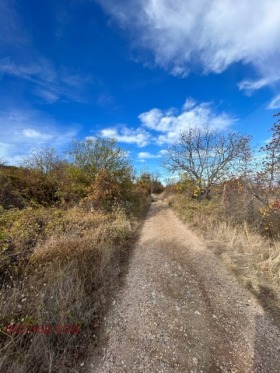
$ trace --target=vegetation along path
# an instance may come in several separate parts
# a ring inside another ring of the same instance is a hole
[[[228,272],[218,258],[204,247],[203,241],[190,231],[175,215],[166,202],[159,200],[153,203],[132,256],[124,285],[106,318],[103,337],[104,347],[100,358],[91,360],[90,371],[98,373],[119,372],[189,372],[193,373],[208,372],[246,372],[275,373],[280,371],[280,333],[253,297],[239,285],[233,274]]]

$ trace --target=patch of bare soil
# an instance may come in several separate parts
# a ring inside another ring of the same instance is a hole
[[[280,373],[280,333],[252,295],[240,286],[235,278],[211,252],[205,249],[203,241],[188,229],[175,215],[164,201],[156,201],[152,206],[142,229],[140,237],[131,258],[125,282],[105,320],[102,353],[100,357],[94,355],[84,368],[91,372],[101,373],[164,372],[184,372],[198,373],[205,372]]]

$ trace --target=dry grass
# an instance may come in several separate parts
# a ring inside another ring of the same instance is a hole
[[[270,313],[276,323],[280,326],[280,241],[269,239],[252,230],[244,219],[243,223],[236,224],[236,219],[222,217],[219,203],[215,200],[199,202],[187,199],[182,195],[169,197],[169,204],[178,212],[180,217],[203,235],[209,248],[219,255],[228,268],[234,272],[239,280],[256,296],[266,311]]]
[[[87,212],[76,207],[67,211],[50,210],[48,215],[47,209],[40,211],[14,212],[15,216],[6,218],[5,237],[2,241],[3,245],[1,274],[4,284],[0,293],[1,322],[0,345],[1,353],[0,372],[76,372],[76,364],[81,364],[87,353],[88,346],[94,344],[98,337],[98,331],[112,293],[118,280],[138,223],[128,220],[123,210],[118,209],[109,214],[98,212]],[[17,334],[9,335],[5,330],[6,324],[23,324],[28,328],[32,325],[78,325],[79,334],[60,334],[53,333],[49,335],[35,333]],[[12,262],[5,253],[9,249],[13,256]],[[34,229],[38,224],[38,215],[40,222],[38,230]],[[58,218],[54,224],[54,216]],[[10,232],[13,240],[11,245]],[[8,241],[9,248],[5,246]]]

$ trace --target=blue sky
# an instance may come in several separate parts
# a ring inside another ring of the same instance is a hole
[[[177,138],[179,132],[195,124],[210,124],[213,128],[234,130],[253,135],[255,145],[262,145],[270,136],[269,129],[273,124],[272,116],[280,110],[280,0],[245,0],[238,2],[231,0],[121,0],[49,0],[42,2],[35,0],[0,0],[0,157],[12,164],[18,164],[23,156],[38,147],[53,146],[62,152],[75,139],[83,139],[90,136],[116,137],[122,147],[129,151],[137,169],[154,170],[160,168],[160,161],[165,151]]]

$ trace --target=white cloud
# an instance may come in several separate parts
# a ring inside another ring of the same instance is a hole
[[[228,127],[235,122],[236,119],[225,113],[217,114],[214,110],[210,103],[205,103],[197,104],[190,98],[183,106],[182,111],[176,115],[172,109],[165,111],[157,109],[153,109],[147,112],[140,114],[139,116],[142,126],[151,130],[158,132],[157,143],[161,145],[165,143],[172,143],[178,139],[180,131],[185,130],[191,127],[202,126],[206,125],[213,129],[222,130]]]
[[[253,91],[258,90],[266,86],[271,85],[274,83],[278,82],[280,79],[280,77],[279,76],[275,76],[273,77],[269,77],[256,80],[245,80],[238,83],[238,87],[239,89],[244,91],[248,94],[251,94]]]
[[[53,135],[48,134],[39,132],[39,131],[33,129],[27,128],[22,131],[23,136],[27,138],[39,140],[37,141],[45,141],[49,140],[53,138]]]
[[[278,96],[274,97],[267,107],[269,109],[279,109],[280,107],[280,95],[276,95]]]
[[[19,162],[28,153],[33,149],[39,147],[46,147],[51,146],[59,149],[72,141],[75,137],[77,133],[75,126],[64,128],[55,120],[41,112],[34,110],[26,110],[10,109],[12,110],[0,111],[0,134],[1,138],[0,149],[0,157],[13,164]]]
[[[101,131],[101,135],[105,137],[114,138],[118,141],[123,143],[134,144],[138,145],[139,147],[143,147],[149,144],[151,140],[151,136],[149,132],[142,128],[132,129],[126,127],[123,127],[119,128],[106,128],[102,130]]]
[[[97,0],[102,6],[125,30],[129,29],[134,45],[151,52],[154,58],[155,63],[177,76],[185,76],[191,70],[199,66],[204,73],[212,72],[219,73],[223,71],[230,65],[236,62],[250,63],[256,68],[261,77],[266,78],[279,72],[279,66],[280,4],[279,0],[245,0],[241,1],[229,0],[187,0],[136,0],[132,2],[128,0],[119,1],[111,0]]]
[[[148,128],[157,130],[156,129],[156,125],[162,120],[163,116],[163,114],[161,110],[157,109],[152,109],[149,111],[139,115],[139,119],[141,120],[142,124]]]
[[[196,103],[193,99],[189,98],[187,98],[183,106],[184,111],[185,110],[188,110],[192,108],[196,105]]]
[[[225,112],[217,113],[211,103],[196,103],[193,99],[188,98],[182,107],[180,111],[174,108],[170,108],[166,110],[161,110],[157,108],[152,109],[139,115],[140,125],[135,129],[118,126],[104,129],[100,131],[101,136],[114,138],[118,141],[124,143],[135,144],[141,148],[149,144],[154,143],[158,145],[169,144],[174,142],[178,139],[180,132],[188,129],[192,127],[203,127],[207,126],[211,129],[218,130],[225,130],[237,120]],[[155,155],[147,152],[139,152],[141,158],[153,158],[163,156],[162,152]]]
[[[149,152],[139,152],[138,155],[138,159],[144,160],[145,159],[151,159],[160,158],[166,154],[167,152],[167,150],[163,150],[165,149],[161,150],[156,154],[153,154]]]
[[[157,156],[152,154],[149,152],[139,152],[138,155],[138,159],[146,159],[157,158]]]
[[[102,136],[110,138],[114,138],[112,137],[116,138],[116,136],[118,136],[117,130],[115,129],[110,128],[106,129],[103,129],[101,132]]]

